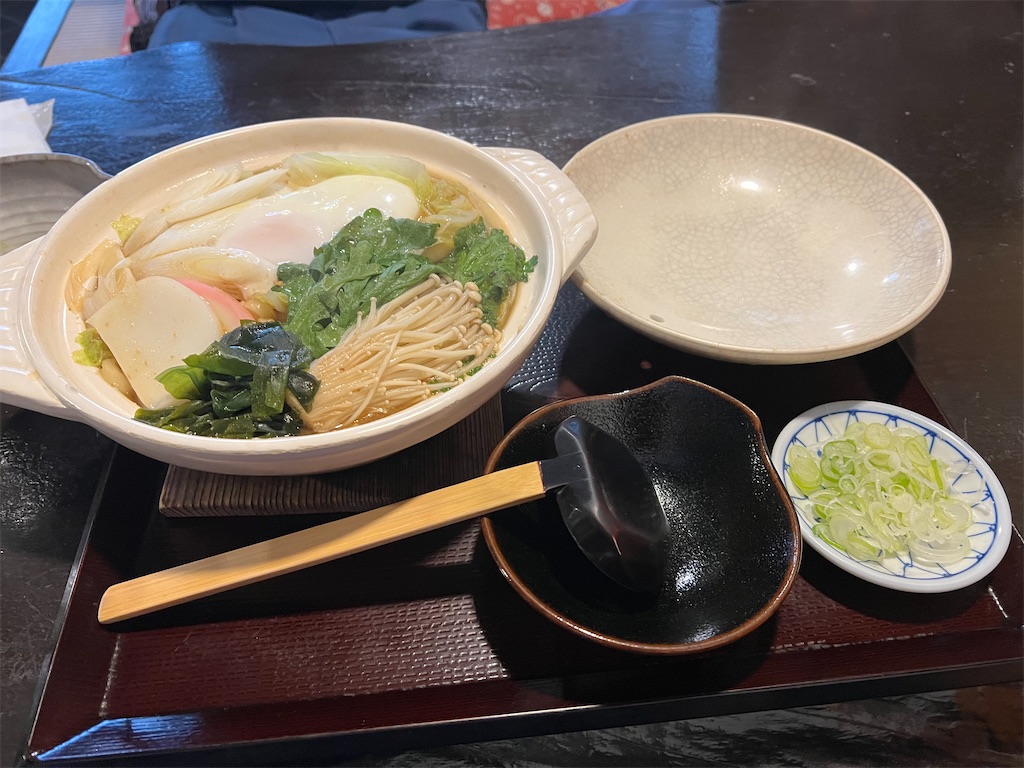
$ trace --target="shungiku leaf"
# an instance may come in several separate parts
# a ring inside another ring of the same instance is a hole
[[[420,254],[433,243],[435,226],[411,220],[387,218],[377,209],[369,209],[340,230],[332,240],[314,251],[310,265],[284,264],[279,267],[278,278],[282,284],[276,288],[288,298],[288,310],[285,328],[294,334],[318,357],[334,347],[362,312],[368,311],[372,298],[382,305],[422,282],[439,269]]]
[[[527,280],[537,264],[537,256],[527,259],[522,249],[511,241],[501,229],[487,229],[482,218],[470,225],[463,228],[455,235],[453,252],[442,262],[441,267],[455,280],[464,284],[472,282],[476,285],[482,297],[481,307],[485,322],[497,325],[501,306],[513,285]]]

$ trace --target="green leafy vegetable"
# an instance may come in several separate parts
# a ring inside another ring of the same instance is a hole
[[[337,345],[342,336],[356,321],[360,312],[367,312],[374,297],[379,307],[425,280],[432,273],[439,273],[451,279],[476,284],[483,298],[481,306],[485,321],[496,326],[501,306],[514,283],[526,281],[537,263],[536,255],[528,261],[523,251],[499,229],[488,230],[481,219],[459,230],[455,235],[453,252],[438,265],[421,254],[433,244],[436,226],[412,220],[385,218],[379,210],[370,209],[344,227],[332,241],[317,249],[311,264],[284,264],[279,267],[278,277],[282,284],[276,288],[288,298],[288,313],[285,327],[299,338],[318,357]]]
[[[246,438],[297,434],[301,428],[301,420],[285,401],[289,391],[305,409],[311,405],[319,383],[307,369],[314,356],[301,341],[276,322],[249,322],[230,332],[209,346],[204,352],[184,358],[185,365],[169,369],[157,377],[171,395],[189,402],[163,409],[138,409],[135,418],[162,428],[192,434],[223,437]]]
[[[205,372],[202,368],[187,366],[179,366],[167,370],[158,375],[157,379],[174,398],[179,399],[196,400],[206,398],[209,394],[209,382]]]
[[[310,264],[284,264],[279,267],[278,277],[282,284],[276,288],[288,298],[288,312],[285,327],[294,334],[318,357],[336,345],[345,331],[355,323],[359,313],[369,310],[372,297],[380,305],[395,298],[424,280],[439,269],[419,253],[433,242],[434,226],[407,219],[385,219],[379,210],[370,209],[347,225],[328,243],[314,250],[314,258]]]
[[[527,260],[522,249],[510,241],[506,234],[499,229],[487,230],[482,219],[463,228],[455,235],[453,251],[439,266],[453,279],[463,283],[474,282],[482,295],[481,307],[484,321],[496,326],[498,320],[500,308],[513,285],[518,282],[525,282],[537,263],[537,256]]]
[[[244,439],[258,437],[279,437],[299,434],[302,424],[298,415],[289,410],[269,419],[257,419],[249,412],[221,418],[216,415],[210,403],[196,400],[166,409],[152,410],[139,409],[134,418],[158,427],[173,431],[196,435],[226,438]]]
[[[93,367],[101,367],[103,360],[114,357],[95,329],[90,327],[85,329],[76,336],[76,342],[80,347],[72,352],[72,359],[77,363]]]

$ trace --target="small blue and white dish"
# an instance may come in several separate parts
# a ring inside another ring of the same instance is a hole
[[[980,455],[958,436],[940,424],[901,407],[870,401],[840,401],[816,407],[793,419],[782,431],[773,446],[772,460],[795,504],[804,541],[834,565],[870,583],[900,591],[920,593],[939,593],[957,590],[976,583],[993,571],[1007,551],[1012,529],[1009,503],[1005,492],[993,471]],[[958,468],[959,473],[951,484],[952,490],[971,507],[974,516],[967,532],[971,552],[958,561],[943,565],[918,561],[910,554],[888,557],[877,560],[858,560],[813,533],[817,520],[805,492],[798,488],[790,475],[789,452],[792,446],[803,446],[820,456],[820,445],[842,435],[852,422],[880,423],[892,429],[907,427],[925,436],[932,456]]]

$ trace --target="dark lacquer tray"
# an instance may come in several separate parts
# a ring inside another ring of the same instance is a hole
[[[157,506],[166,466],[118,449],[82,544],[29,740],[28,759],[35,762],[213,763],[292,762],[429,745],[773,708],[1020,679],[1022,666],[1022,541],[1016,530],[1003,562],[983,583],[937,597],[894,592],[855,580],[806,548],[800,577],[773,621],[731,646],[694,657],[652,657],[611,650],[569,633],[532,610],[501,577],[473,524],[463,524],[112,627],[98,625],[95,611],[104,588],[117,581],[309,525],[309,515],[168,518]],[[549,333],[537,347],[542,364],[529,364],[510,382],[502,398],[506,425],[543,401],[585,393],[618,391],[674,373],[703,380],[747,402],[762,418],[769,444],[787,421],[813,405],[837,399],[868,398],[896,403],[943,423],[944,418],[896,344],[835,363],[776,368],[750,367],[702,361],[636,338],[603,316],[584,313],[569,333]],[[586,355],[573,350],[589,333],[601,341],[603,375],[583,363]]]

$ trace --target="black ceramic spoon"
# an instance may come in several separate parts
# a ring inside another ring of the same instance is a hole
[[[550,490],[558,488],[557,500],[564,520],[574,539],[590,560],[608,576],[629,589],[643,591],[656,589],[661,584],[668,524],[654,488],[643,466],[620,441],[579,417],[569,417],[554,432],[556,457],[501,470],[397,503],[109,586],[99,603],[98,618],[104,624],[135,617],[332,560],[544,496]]]

